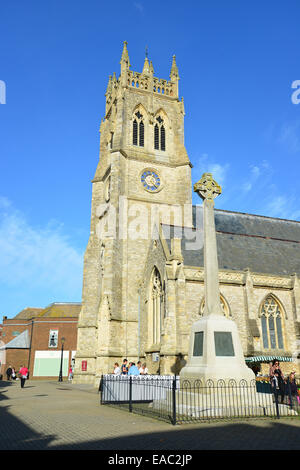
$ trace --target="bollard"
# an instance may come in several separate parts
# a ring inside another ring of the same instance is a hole
[[[129,376],[129,412],[132,412],[132,376]]]

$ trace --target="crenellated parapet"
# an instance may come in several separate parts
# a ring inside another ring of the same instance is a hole
[[[168,80],[158,78],[145,75],[142,73],[131,71],[127,71],[127,86],[130,87],[157,94],[168,96],[172,98],[178,98],[176,87],[176,83]]]
[[[170,80],[158,78],[154,76],[154,70],[152,62],[149,63],[148,56],[145,59],[142,73],[130,70],[130,64],[126,41],[125,40],[120,63],[121,67],[121,72],[119,78],[117,79],[115,74],[109,77],[109,80],[106,93],[106,118],[109,118],[108,112],[120,92],[120,88],[124,89],[125,88],[129,89],[133,88],[145,92],[172,98],[178,100],[178,84],[179,78],[175,55],[173,56],[170,76]]]

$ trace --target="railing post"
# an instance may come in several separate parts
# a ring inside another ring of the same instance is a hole
[[[172,390],[172,424],[175,425],[176,425],[176,374],[173,379]]]
[[[132,412],[132,376],[129,376],[129,412]]]
[[[103,384],[103,375],[102,373],[99,385],[99,389],[98,391],[100,394],[100,404],[103,404],[102,401]]]
[[[274,387],[274,393],[275,401],[276,409],[277,417],[279,420],[280,416],[279,410],[278,399],[278,389],[277,391],[276,387]]]

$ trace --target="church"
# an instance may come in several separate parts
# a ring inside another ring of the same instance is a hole
[[[178,374],[187,361],[191,325],[204,313],[204,274],[202,205],[192,205],[192,167],[184,143],[184,101],[179,99],[179,76],[175,55],[172,61],[169,80],[154,77],[153,63],[146,56],[142,73],[132,71],[126,42],[124,42],[119,78],[115,73],[109,78],[106,94],[105,114],[100,126],[100,156],[92,184],[91,222],[89,239],[84,258],[82,305],[78,321],[77,350],[75,360],[74,383],[93,383],[97,387],[102,373],[111,373],[115,362],[121,363],[123,359],[146,362],[149,372],[155,374]],[[300,313],[300,222],[215,209],[215,220],[219,270],[220,302],[223,314],[236,321],[246,363],[256,371],[267,373],[271,359],[278,358],[285,373],[295,370],[299,374]]]

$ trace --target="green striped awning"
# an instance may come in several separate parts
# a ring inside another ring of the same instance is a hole
[[[248,362],[270,362],[276,359],[281,362],[292,362],[293,360],[293,358],[292,357],[282,356],[255,356],[251,357],[245,357],[245,361]]]

